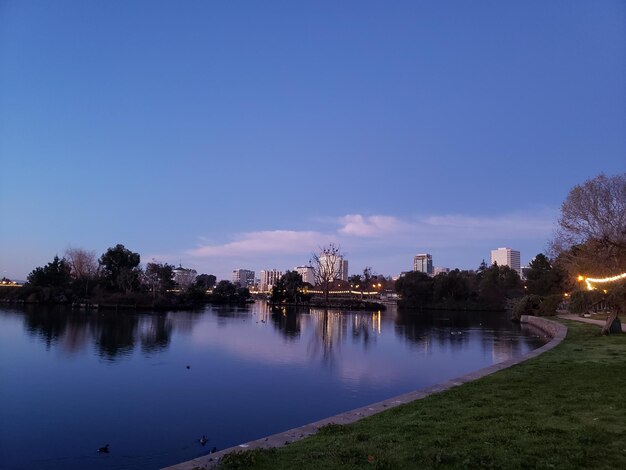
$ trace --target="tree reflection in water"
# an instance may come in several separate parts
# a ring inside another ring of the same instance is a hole
[[[287,339],[293,341],[301,338],[305,322],[307,328],[312,327],[314,332],[308,336],[307,355],[312,358],[317,357],[321,358],[322,362],[332,366],[335,354],[343,342],[351,338],[353,343],[362,343],[365,350],[375,340],[377,335],[381,333],[381,312],[348,312],[335,309],[284,307],[265,307],[261,306],[259,310],[259,319],[264,322],[263,315],[268,315],[275,329]]]
[[[453,350],[461,350],[471,343],[475,330],[488,331],[491,334],[479,334],[483,351],[490,352],[495,362],[502,362],[520,354],[525,339],[517,332],[527,328],[512,323],[508,315],[504,312],[464,311],[431,311],[399,310],[396,317],[395,334],[405,339],[411,344],[423,348],[424,353],[428,354],[431,347],[435,344],[441,348],[449,348]]]
[[[169,347],[174,330],[190,334],[198,317],[207,313],[215,315],[218,327],[225,327],[235,321],[272,325],[275,331],[290,342],[306,340],[307,356],[319,359],[332,369],[343,343],[361,344],[365,351],[376,342],[384,326],[393,328],[396,335],[427,354],[433,346],[454,350],[464,350],[472,340],[472,335],[479,336],[483,350],[490,353],[497,362],[513,356],[523,347],[521,338],[506,315],[501,312],[428,311],[347,312],[335,309],[281,307],[273,309],[263,302],[258,302],[253,306],[211,306],[200,312],[148,313],[101,311],[82,311],[66,308],[29,305],[24,308],[24,322],[27,333],[42,340],[48,350],[57,343],[60,350],[69,355],[78,354],[93,344],[99,356],[109,362],[131,354],[137,346],[145,354],[157,353]],[[490,331],[489,335],[477,334],[477,329]]]
[[[24,321],[27,334],[42,340],[48,349],[57,343],[61,351],[71,355],[78,354],[88,348],[90,343],[94,344],[99,356],[109,361],[115,361],[118,357],[130,354],[138,343],[144,353],[153,353],[164,349],[169,346],[173,329],[173,324],[166,314],[138,314],[134,312],[87,312],[60,307],[40,306],[27,306],[24,310]]]
[[[294,340],[300,337],[301,329],[300,318],[302,310],[295,307],[271,307],[271,320],[276,330],[282,333],[287,339]]]

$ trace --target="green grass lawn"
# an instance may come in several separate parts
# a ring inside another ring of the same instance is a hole
[[[278,449],[253,451],[227,456],[223,459],[222,468],[295,469],[369,468],[388,469],[445,467],[460,468],[589,468],[626,469],[626,335],[600,336],[598,326],[563,321],[569,328],[568,336],[560,345],[537,358],[481,379],[344,426],[330,425],[313,436]]]

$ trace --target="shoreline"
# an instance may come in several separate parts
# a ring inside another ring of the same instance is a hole
[[[521,356],[474,371],[429,387],[392,397],[385,400],[335,415],[327,418],[282,432],[237,445],[187,461],[163,468],[162,470],[190,470],[209,469],[217,466],[221,458],[230,453],[259,449],[266,449],[280,447],[312,435],[318,432],[320,428],[331,424],[346,425],[401,405],[412,402],[495,373],[538,356],[560,344],[567,334],[567,327],[559,323],[540,317],[524,316],[519,320],[536,328],[551,337],[550,341],[540,347]]]

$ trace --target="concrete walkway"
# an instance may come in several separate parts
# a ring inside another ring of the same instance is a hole
[[[348,424],[383,411],[435,394],[494,373],[538,356],[558,345],[566,337],[567,329],[563,324],[538,317],[531,317],[524,315],[521,319],[521,323],[527,323],[552,339],[544,345],[521,356],[507,360],[450,380],[419,390],[411,392],[314,422],[300,427],[235,446],[168,467],[162,470],[200,470],[211,469],[217,466],[220,458],[228,453],[263,448],[279,447],[304,438],[316,433],[320,428],[329,424]]]
[[[589,318],[582,317],[576,314],[566,313],[565,312],[557,314],[557,317],[563,319],[581,322],[591,324],[597,325],[604,328],[605,322],[606,321],[602,320],[597,320]],[[621,324],[622,332],[626,333],[626,324]]]

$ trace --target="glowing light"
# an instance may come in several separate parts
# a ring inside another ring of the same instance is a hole
[[[622,279],[626,279],[626,272],[618,275],[610,277],[604,278],[583,278],[587,285],[587,290],[593,290],[596,288],[591,284],[602,283],[608,283],[617,281]],[[579,280],[580,278],[583,276],[579,276]]]

